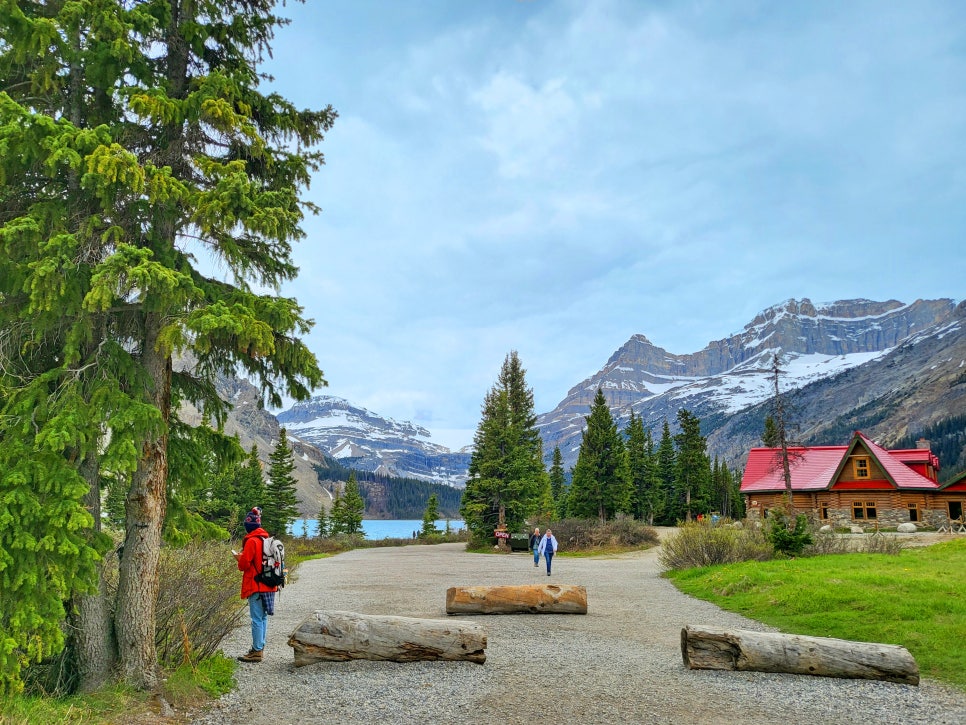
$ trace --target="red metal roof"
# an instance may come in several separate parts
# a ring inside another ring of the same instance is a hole
[[[889,452],[892,457],[902,461],[904,463],[916,463],[931,464],[935,470],[939,471],[939,464],[938,457],[932,453],[930,449],[901,449],[897,450],[890,450]]]
[[[904,463],[902,457],[893,457],[891,452],[879,446],[857,431],[849,446],[788,447],[792,490],[801,492],[825,490],[830,487],[850,450],[860,442],[878,462],[893,485],[901,489],[938,489],[937,483],[919,474]],[[753,448],[750,452],[739,490],[743,493],[762,492],[780,492],[785,490],[780,448]],[[909,456],[912,462],[922,462],[922,458]],[[915,449],[930,455],[929,449]],[[901,454],[908,454],[909,450],[902,450]]]
[[[937,483],[913,470],[900,459],[892,456],[890,451],[879,446],[859,432],[854,435],[863,441],[875,458],[895,484],[897,488],[904,489],[910,488],[919,489],[938,489]]]

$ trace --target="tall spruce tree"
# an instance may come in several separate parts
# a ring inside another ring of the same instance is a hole
[[[280,428],[279,437],[269,459],[268,481],[265,487],[265,500],[262,513],[262,527],[272,535],[286,534],[289,526],[299,515],[297,492],[297,481],[293,474],[295,467],[292,450],[288,443],[286,428]]]
[[[602,390],[598,388],[589,414],[586,418],[586,425],[576,463],[574,467],[568,500],[570,514],[577,517],[588,518],[597,517],[602,524],[618,513],[631,511],[632,486],[628,474],[624,441],[611,414]]]
[[[520,530],[524,525],[527,517],[551,501],[549,478],[542,462],[542,443],[536,424],[532,390],[526,385],[525,372],[515,350],[505,357],[497,382],[485,397],[481,419],[474,437],[474,449],[468,471],[469,475],[460,508],[460,513],[475,538],[480,541],[488,539],[497,526],[503,525],[512,530]]]
[[[74,433],[49,439],[69,463],[61,480],[80,474],[91,512],[99,500],[98,471],[105,466],[127,484],[124,537],[112,626],[82,626],[77,631],[116,632],[117,675],[138,687],[153,689],[157,683],[154,606],[158,592],[157,566],[169,493],[169,465],[191,466],[171,455],[169,444],[181,401],[192,401],[218,423],[226,411],[212,384],[215,374],[242,370],[259,382],[269,403],[280,405],[282,393],[301,400],[324,381],[315,359],[298,338],[310,328],[295,300],[252,292],[254,285],[273,290],[297,273],[290,255],[306,207],[300,195],[323,157],[312,150],[336,117],[332,110],[300,111],[276,94],[261,92],[259,67],[281,22],[271,0],[153,0],[143,3],[91,0],[9,3],[0,17],[0,84],[8,93],[0,98],[0,144],[4,149],[0,189],[4,289],[25,292],[5,300],[1,326],[41,341],[29,375],[10,382],[9,406],[43,394],[59,408],[45,406],[54,432],[75,419]],[[97,514],[86,543],[57,546],[60,552],[77,551],[81,560],[97,554]],[[194,266],[200,251],[224,271],[229,282],[208,278]],[[188,349],[198,362],[191,370],[174,370],[172,357]],[[79,494],[64,483],[62,506],[47,507],[63,515]],[[87,582],[95,578],[86,566],[64,567]],[[4,681],[15,687],[18,674],[2,662]],[[201,445],[181,447],[186,455],[200,457]],[[44,652],[59,638],[41,635]],[[17,643],[13,659],[23,662]]]
[[[341,501],[342,505],[342,520],[344,533],[351,535],[361,533],[365,506],[365,502],[359,491],[356,474],[353,470],[349,475]]]
[[[342,491],[342,489],[337,487],[330,511],[329,520],[329,531],[331,535],[335,535],[347,533],[346,513]]]
[[[554,504],[554,514],[553,518],[564,518],[566,515],[566,494],[565,485],[566,483],[565,472],[562,460],[562,456],[559,446],[555,446],[552,458],[551,467],[549,473],[549,477],[551,492]]]
[[[686,409],[682,408],[677,413],[680,432],[675,438],[677,453],[674,503],[677,515],[687,521],[691,521],[693,512],[709,512],[711,480],[710,462],[706,452],[706,440],[700,433],[700,420]]]
[[[628,473],[633,487],[632,509],[635,517],[652,525],[665,506],[664,493],[661,486],[653,440],[650,430],[644,427],[642,418],[635,415],[632,410],[627,432]]]
[[[663,503],[658,514],[658,522],[667,525],[672,525],[677,522],[678,510],[673,506],[672,495],[676,482],[677,454],[674,447],[674,442],[670,429],[669,423],[666,418],[663,422],[661,438],[656,453],[657,476],[660,490],[663,494]]]
[[[422,520],[422,526],[421,531],[422,535],[431,535],[439,533],[435,523],[439,516],[438,498],[436,494],[430,494]]]

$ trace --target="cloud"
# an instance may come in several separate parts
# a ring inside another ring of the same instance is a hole
[[[318,324],[309,339],[332,383],[332,392],[385,415],[472,430],[483,398],[509,349],[519,350],[541,410],[551,409],[571,386],[596,370],[635,332],[676,353],[692,352],[739,329],[760,310],[790,297],[911,299],[961,295],[966,187],[966,9],[956,2],[803,4],[543,0],[534,3],[378,4],[360,1],[290,6],[297,21],[281,32],[273,72],[284,95],[335,105],[341,116],[323,145],[327,163],[313,183],[310,197],[325,210],[305,223],[309,237],[295,252],[304,275],[289,288]]]

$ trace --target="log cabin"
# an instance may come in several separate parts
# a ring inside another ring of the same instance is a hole
[[[966,507],[966,472],[944,484],[938,484],[939,462],[926,441],[920,440],[916,449],[887,450],[856,430],[848,446],[787,447],[794,509],[832,527],[859,526],[865,529],[892,528],[903,522],[912,522],[921,527],[949,529],[951,519],[962,521]],[[780,448],[752,448],[739,486],[750,518],[764,519],[770,510],[784,505],[786,489]]]

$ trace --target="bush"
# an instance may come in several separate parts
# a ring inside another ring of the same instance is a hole
[[[791,556],[801,555],[805,547],[813,542],[807,518],[804,514],[799,514],[796,518],[794,529],[788,529],[788,518],[783,514],[777,514],[769,518],[769,524],[768,537],[776,552]]]
[[[774,549],[761,530],[755,527],[737,528],[728,525],[691,522],[682,525],[677,534],[667,537],[663,540],[659,561],[666,569],[683,569],[744,561],[765,561],[773,558]]]
[[[645,523],[626,516],[620,516],[601,525],[598,519],[566,519],[553,523],[550,527],[558,541],[561,551],[584,551],[603,548],[642,548],[658,544],[659,538],[657,532]]]
[[[160,589],[157,602],[156,643],[159,661],[164,667],[176,667],[186,661],[196,662],[212,655],[219,647],[222,641],[241,621],[243,611],[240,590],[241,574],[227,544],[205,543],[193,543],[183,548],[162,547],[159,569]]]

